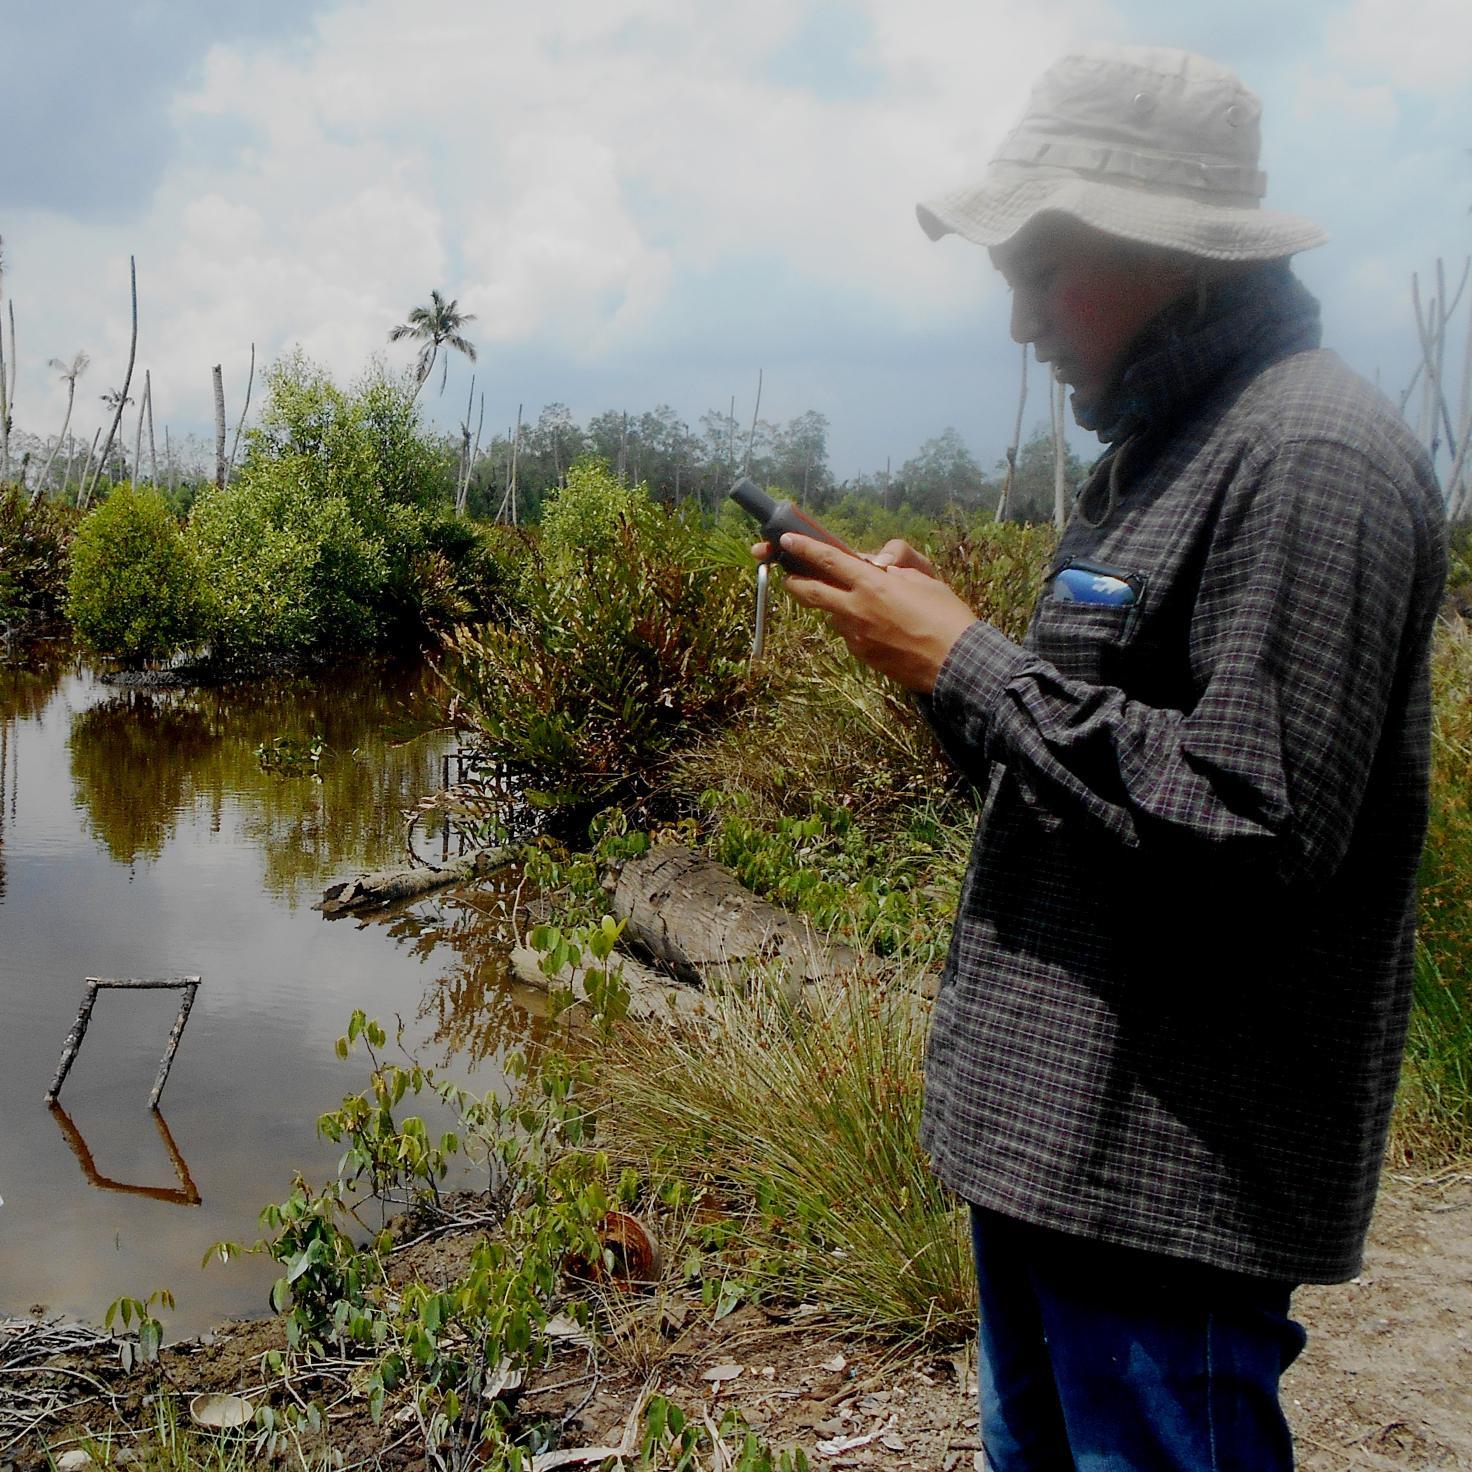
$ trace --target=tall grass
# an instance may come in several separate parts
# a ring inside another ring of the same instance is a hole
[[[902,1339],[953,1339],[969,1333],[974,1313],[974,1286],[965,1218],[959,1204],[933,1176],[918,1142],[925,1014],[907,990],[832,981],[798,1013],[774,985],[712,997],[706,1023],[657,1037],[627,1029],[610,1041],[594,1067],[600,1143],[617,1160],[648,1172],[656,1183],[674,1180],[713,1193],[743,1220],[749,1280],[769,1292],[816,1300],[846,1321]]]
[[[767,657],[755,701],[728,730],[681,756],[672,776],[673,785],[692,797],[702,792],[736,795],[743,810],[775,822],[782,816],[842,806],[861,817],[874,837],[904,831],[917,804],[931,804],[941,792],[948,820],[968,830],[973,817],[969,799],[942,758],[929,729],[908,694],[849,655],[821,618],[783,599],[774,599]],[[982,617],[1013,637],[1022,636],[1055,540],[1053,529],[1012,523],[955,523],[937,528],[925,548],[943,579]]]
[[[1433,725],[1430,818],[1421,871],[1415,1001],[1395,1133],[1395,1146],[1401,1158],[1429,1166],[1472,1156],[1472,626],[1453,612],[1439,626],[1433,653]]]

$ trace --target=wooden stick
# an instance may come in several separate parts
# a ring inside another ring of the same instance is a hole
[[[87,978],[84,996],[75,1021],[64,1042],[58,1069],[46,1094],[44,1102],[49,1105],[55,1102],[63,1082],[72,1065],[86,1032],[100,983],[97,979]]]
[[[170,1033],[166,1049],[149,1101],[149,1109],[157,1111],[160,1097],[168,1077],[178,1045],[192,1008],[200,981],[199,977],[183,978],[183,994],[180,1010]]]
[[[166,978],[136,979],[87,978],[84,997],[75,1022],[64,1043],[58,1070],[45,1096],[47,1105],[54,1104],[85,1036],[99,989],[141,990],[183,989],[184,996],[178,1016],[173,1026],[148,1105],[151,1110],[156,1110],[181,1036],[188,1019],[202,977],[196,976]]]

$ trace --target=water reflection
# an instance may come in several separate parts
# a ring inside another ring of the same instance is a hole
[[[230,689],[118,691],[67,657],[32,671],[0,670],[0,1009],[0,1116],[7,1121],[0,1161],[0,1314],[40,1302],[53,1312],[97,1319],[118,1294],[166,1285],[177,1299],[170,1335],[197,1333],[229,1313],[259,1311],[275,1265],[249,1258],[205,1274],[197,1266],[213,1241],[251,1238],[261,1205],[284,1197],[294,1168],[318,1182],[334,1170],[338,1150],[316,1136],[315,1119],[363,1084],[361,1057],[339,1061],[332,1046],[354,1008],[386,1021],[405,1018],[404,1047],[472,1089],[501,1088],[497,1058],[536,1030],[505,978],[515,874],[426,897],[408,912],[369,926],[330,925],[307,907],[333,879],[405,863],[405,814],[440,789],[454,734],[442,730],[428,674],[378,665]],[[170,1120],[191,1154],[188,1166],[160,1121],[144,1131],[137,1122],[178,997],[143,993],[130,1006],[98,1007],[84,1065],[66,1080],[67,1115],[40,1107],[85,977],[205,976],[168,1084]],[[266,770],[258,750],[312,750],[321,741],[321,760]],[[422,813],[414,836],[426,857],[443,848],[439,814]]]
[[[127,1183],[102,1175],[95,1165],[91,1151],[81,1132],[67,1111],[56,1101],[48,1106],[89,1184],[100,1189],[136,1195],[167,1203],[190,1206],[201,1205],[202,1197],[161,1112],[154,1110],[149,1111],[179,1183],[177,1188]]]
[[[18,789],[19,744],[15,737],[15,728],[20,721],[36,718],[51,698],[61,680],[66,661],[60,652],[45,650],[38,655],[28,649],[26,667],[0,662],[0,902],[4,898],[6,886],[6,824],[14,821]]]
[[[416,1016],[429,1026],[428,1040],[439,1049],[441,1068],[458,1059],[478,1065],[527,1037],[529,1013],[511,978],[507,952],[515,933],[515,909],[522,885],[519,870],[507,869],[484,879],[474,887],[453,887],[398,914],[378,919],[390,935],[427,960],[432,954],[453,963],[425,989]]]
[[[192,801],[192,777],[219,740],[203,713],[179,699],[131,690],[73,715],[69,747],[75,800],[86,816],[91,834],[113,860],[131,867],[140,859],[156,860],[176,831],[178,818]]]
[[[38,716],[56,690],[71,661],[69,653],[62,646],[38,646],[26,651],[26,665],[0,663],[0,726]]]
[[[434,704],[423,678],[405,690],[401,676],[376,683],[356,671],[351,677],[331,672],[315,681],[279,680],[219,689],[122,692],[73,715],[70,745],[74,795],[96,839],[110,857],[127,865],[158,859],[185,813],[205,817],[211,831],[219,832],[227,802],[237,809],[244,836],[262,850],[266,888],[294,905],[312,894],[334,870],[348,865],[388,863],[402,857],[397,809],[405,792],[433,788],[441,759],[437,747],[420,739],[434,724]],[[282,769],[263,762],[261,752],[275,743],[322,750],[321,759]]]

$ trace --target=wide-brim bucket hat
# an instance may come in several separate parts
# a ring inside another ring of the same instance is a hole
[[[1276,260],[1324,243],[1325,232],[1307,219],[1262,208],[1267,179],[1258,166],[1261,104],[1230,69],[1192,53],[1170,49],[1098,45],[1064,56],[1040,76],[1021,119],[999,147],[980,183],[916,205],[920,223],[933,240],[952,232],[987,247],[1004,245],[1038,216],[1055,211],[1119,238],[1218,261]]]

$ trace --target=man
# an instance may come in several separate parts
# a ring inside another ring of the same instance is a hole
[[[1080,493],[1028,633],[1020,646],[976,618],[903,542],[863,562],[805,538],[782,539],[811,569],[787,582],[797,600],[827,612],[854,653],[916,693],[945,748],[986,796],[929,1041],[924,1137],[937,1171],[971,1206],[981,1302],[980,1379],[983,1446],[996,1471],[1292,1467],[1277,1381],[1304,1341],[1288,1305],[1297,1283],[1341,1281],[1357,1272],[1380,1167],[1409,1011],[1415,869],[1424,832],[1429,721],[1427,649],[1445,571],[1440,496],[1423,453],[1382,398],[1318,346],[1318,306],[1291,274],[1287,258],[1323,239],[1312,224],[1261,209],[1256,100],[1225,68],[1183,52],[1098,47],[1050,68],[979,185],[918,209],[928,234],[957,233],[987,247],[1013,292],[1012,331],[1072,387],[1075,416],[1110,445]]]

